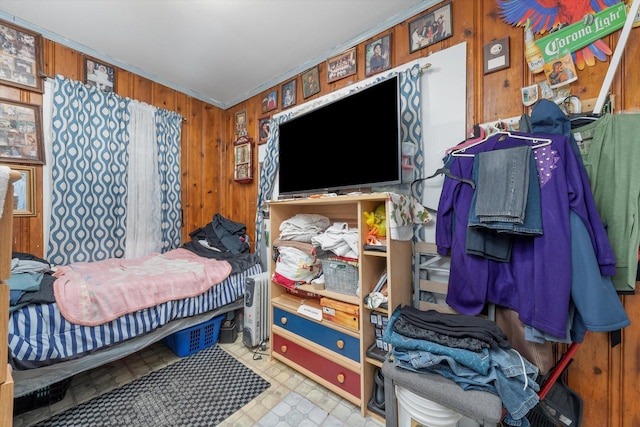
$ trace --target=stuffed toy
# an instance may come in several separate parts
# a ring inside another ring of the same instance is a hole
[[[377,207],[373,212],[363,212],[365,219],[365,223],[369,226],[369,231],[367,234],[367,244],[377,245],[384,244],[378,240],[386,238],[386,216],[385,205],[383,204]]]

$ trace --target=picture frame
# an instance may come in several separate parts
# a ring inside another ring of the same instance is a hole
[[[391,68],[391,34],[387,34],[370,42],[365,45],[365,78],[370,76]]]
[[[259,145],[267,143],[270,132],[270,117],[266,117],[258,120],[258,143]]]
[[[45,164],[42,125],[42,106],[4,99],[0,99],[0,161],[9,162]]]
[[[446,39],[453,35],[452,8],[450,1],[445,4],[432,11],[410,21],[408,25],[409,37],[409,52],[412,53],[431,45]]]
[[[115,92],[115,79],[116,75],[115,68],[109,65],[88,57],[85,57],[85,82],[87,85],[94,86],[106,92]]]
[[[320,92],[319,68],[320,67],[316,66],[302,73],[302,78],[303,98],[306,99]]]
[[[296,78],[287,82],[282,85],[282,91],[281,95],[282,101],[282,109],[287,108],[296,105],[297,93],[296,87],[297,83]]]
[[[340,54],[328,59],[326,62],[327,70],[327,82],[330,83],[347,77],[356,74],[357,70],[357,61],[356,48],[354,47]]]
[[[253,139],[245,135],[238,138],[234,143],[234,151],[235,155],[234,164],[234,181],[243,184],[250,183],[253,179],[253,155],[252,153]]]
[[[266,113],[273,110],[277,108],[278,104],[277,99],[277,90],[274,90],[266,94],[262,101],[262,113]]]
[[[44,93],[43,74],[42,69],[43,59],[42,38],[41,34],[22,28],[4,20],[0,20],[0,36],[3,42],[0,46],[1,59],[0,64],[0,82],[4,84],[41,93]]]
[[[13,183],[13,215],[17,217],[23,217],[36,216],[36,174],[34,166],[10,165],[11,169],[17,171],[21,174],[21,178]]]
[[[493,41],[484,45],[483,47],[484,61],[484,73],[485,75],[493,72],[508,68],[510,67],[510,61],[509,36]]]
[[[533,85],[521,88],[521,99],[524,106],[530,106],[538,101],[539,97],[538,84]]]
[[[235,113],[235,134],[238,135],[245,135],[247,134],[247,130],[246,126],[247,122],[247,114],[246,109]]]

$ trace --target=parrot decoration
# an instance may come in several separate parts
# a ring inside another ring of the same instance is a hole
[[[505,22],[521,27],[525,26],[528,19],[534,33],[543,34],[548,31],[553,31],[582,20],[590,24],[594,14],[622,1],[620,0],[497,0],[501,11],[501,15]],[[608,45],[600,39],[571,54],[578,70],[583,70],[585,65],[594,66],[596,58],[604,62],[612,52]]]

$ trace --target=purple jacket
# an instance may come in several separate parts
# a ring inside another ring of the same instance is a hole
[[[488,301],[517,311],[522,322],[560,338],[566,339],[571,288],[571,240],[569,212],[573,211],[584,221],[593,245],[601,273],[606,276],[615,275],[615,258],[594,201],[588,179],[581,164],[566,137],[559,135],[526,134],[516,133],[518,135],[552,139],[551,145],[535,149],[541,193],[543,235],[534,237],[513,235],[511,263],[499,262],[465,253],[467,223],[474,189],[469,185],[455,179],[445,178],[438,209],[436,228],[436,242],[439,254],[452,256],[447,303],[463,314],[478,315]],[[498,142],[495,136],[465,151],[469,154],[533,143],[522,139],[511,138]],[[446,162],[453,176],[472,179],[473,157],[458,157],[450,156]]]

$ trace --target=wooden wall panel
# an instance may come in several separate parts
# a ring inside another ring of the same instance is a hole
[[[202,114],[204,119],[203,126],[203,161],[205,161],[203,179],[203,193],[202,214],[201,223],[204,224],[208,223],[216,213],[222,213],[221,186],[221,179],[225,174],[223,170],[224,165],[220,153],[222,144],[218,130],[221,126],[223,119],[223,115],[220,110],[204,104]]]
[[[277,90],[280,99],[281,84],[224,111],[130,72],[117,69],[116,90],[118,94],[180,113],[186,120],[182,127],[183,241],[189,240],[189,232],[210,222],[215,212],[244,224],[254,246],[257,187],[257,144],[254,150],[254,181],[249,184],[239,184],[233,181],[233,149],[235,112],[247,110],[248,136],[257,139],[257,120],[279,113],[280,108],[265,114],[261,113],[261,99],[272,90]],[[524,57],[524,29],[507,25],[501,20],[496,0],[453,0],[453,37],[409,54],[408,23],[416,17],[410,18],[358,45],[358,70],[356,75],[327,85],[325,62],[318,64],[321,81],[319,94],[302,100],[301,81],[298,75],[298,104],[312,100],[364,78],[364,44],[381,35],[392,34],[392,67],[435,53],[462,42],[467,42],[467,128],[471,128],[473,124],[516,116],[531,110],[520,102],[520,87],[544,80],[543,74],[532,75],[528,70]],[[635,295],[621,297],[633,324],[623,330],[623,343],[611,349],[607,333],[591,333],[586,337],[568,370],[569,385],[584,399],[583,427],[640,427],[640,407],[637,403],[640,391],[640,302]],[[617,111],[640,111],[640,80],[637,76],[640,69],[640,29],[632,29],[621,63],[611,86]],[[84,55],[60,44],[44,40],[45,75],[52,76],[58,74],[77,80],[84,80]],[[37,198],[38,217],[14,219],[14,250],[42,255],[42,196],[40,186]],[[572,92],[584,99],[597,98],[609,64],[608,60],[578,72],[579,80],[571,84]],[[483,45],[506,36],[510,37],[510,68],[485,75],[483,68]],[[43,97],[39,94],[0,85],[0,97],[41,104]],[[620,37],[618,31],[605,39],[613,50]],[[36,167],[38,183],[42,178],[42,167]]]
[[[640,396],[640,301],[638,301],[638,295],[623,297],[625,308],[631,320],[631,326],[623,330],[623,344],[620,350],[618,369],[615,373],[620,380],[621,384],[619,394],[614,401],[617,405],[616,417],[609,418],[617,423],[608,424],[612,426],[631,427],[636,427],[640,426],[640,409],[638,409],[638,399]],[[640,283],[636,282],[637,289],[640,289]],[[635,104],[636,109],[640,104]]]
[[[203,198],[202,183],[202,177],[204,168],[203,149],[202,131],[203,127],[203,120],[201,113],[203,107],[201,101],[196,100],[192,100],[191,105],[191,113],[182,129],[188,128],[188,139],[183,138],[182,165],[183,216],[184,226],[184,230],[187,234],[198,227],[206,225],[202,221],[202,202]]]
[[[639,75],[640,65],[640,27],[635,27],[631,32],[626,44],[625,54],[621,63],[620,70],[613,82],[612,91],[617,96],[616,107],[621,111],[640,113],[640,79]]]

